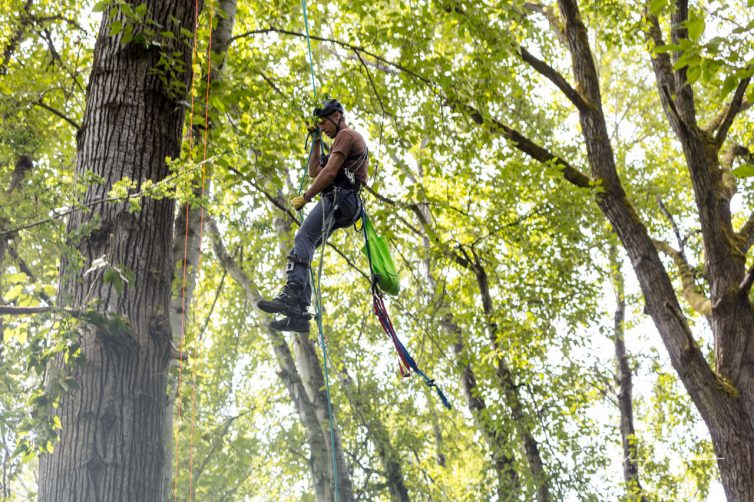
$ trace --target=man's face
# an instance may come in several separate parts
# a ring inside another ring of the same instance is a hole
[[[336,125],[339,121],[341,116],[340,112],[335,112],[326,117],[320,117],[316,125],[330,138],[334,138],[337,132]]]

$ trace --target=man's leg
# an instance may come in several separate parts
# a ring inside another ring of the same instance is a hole
[[[310,269],[315,250],[322,243],[323,221],[323,214],[325,215],[328,234],[332,228],[331,207],[331,201],[326,198],[322,198],[307,216],[294,237],[294,246],[288,257],[287,270],[287,283],[280,295],[271,301],[263,300],[258,303],[259,308],[267,312],[286,314],[286,318],[274,321],[270,324],[271,328],[283,331],[309,332],[309,316],[307,312],[311,299],[312,288],[310,278]]]

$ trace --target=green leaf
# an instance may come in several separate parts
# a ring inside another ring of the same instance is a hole
[[[13,286],[8,293],[3,296],[7,302],[13,302],[22,294],[23,290],[23,285],[18,284]]]
[[[133,35],[133,25],[131,24],[127,24],[123,33],[123,35],[121,39],[121,44],[124,45],[128,44],[132,39]]]
[[[652,0],[649,5],[649,12],[653,15],[657,15],[660,11],[665,9],[668,5],[668,0]]]
[[[687,78],[690,83],[694,83],[698,80],[700,76],[702,71],[702,67],[698,65],[694,66],[692,66],[688,68],[687,73]]]
[[[103,278],[103,282],[112,284],[113,286],[119,294],[122,294],[123,290],[124,283],[120,273],[114,269],[110,269],[104,272]]]
[[[725,79],[722,89],[722,96],[723,98],[727,96],[738,84],[738,80],[735,75],[728,75]]]
[[[110,28],[109,32],[110,36],[115,36],[117,35],[122,31],[123,25],[122,21],[118,20],[116,20],[111,23],[109,28]]]
[[[686,23],[686,26],[688,30],[689,38],[693,40],[698,40],[704,31],[706,26],[704,18],[698,14],[691,14],[690,17]]]
[[[142,17],[146,14],[147,10],[147,5],[146,3],[142,3],[137,6],[135,10],[135,14],[140,17]]]
[[[13,273],[5,274],[3,277],[6,281],[12,284],[23,284],[28,283],[29,279],[27,275],[19,272],[20,273]]]
[[[102,12],[106,10],[110,4],[110,0],[103,0],[98,2],[93,6],[92,11],[95,12]]]
[[[746,163],[747,164],[743,164],[737,168],[733,169],[732,172],[736,177],[741,178],[748,178],[754,176],[754,165]]]

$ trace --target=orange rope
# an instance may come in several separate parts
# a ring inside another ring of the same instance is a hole
[[[193,122],[195,101],[194,92],[195,77],[193,69],[196,63],[197,55],[199,12],[199,0],[195,0],[195,7],[194,32],[192,52],[192,62],[190,86],[189,90],[191,96],[188,132],[189,145],[188,156],[190,161],[193,154]],[[190,202],[185,203],[185,220],[184,251],[182,271],[181,302],[181,324],[179,353],[183,354],[185,343],[185,320],[186,300],[185,296],[187,269],[189,224]],[[177,422],[181,421],[182,417],[181,408],[181,391],[183,372],[183,358],[179,356],[178,361],[179,370],[178,375],[178,381],[176,389],[176,398]],[[179,452],[179,435],[174,434],[174,461],[173,490],[174,502],[177,502],[177,492]]]
[[[198,282],[201,268],[202,258],[202,251],[201,246],[203,234],[204,212],[204,208],[203,201],[205,193],[206,167],[209,126],[209,96],[211,84],[211,76],[212,68],[211,64],[212,48],[212,38],[211,31],[213,23],[213,10],[212,5],[210,2],[209,15],[209,20],[210,34],[207,51],[207,81],[205,93],[205,104],[204,116],[205,114],[203,141],[203,153],[201,187],[200,206],[199,250],[195,274]],[[190,427],[189,470],[189,502],[191,502],[193,493],[193,446],[194,428],[196,413],[196,364],[192,364],[191,429]],[[193,353],[198,355],[198,336],[194,336],[193,343]]]

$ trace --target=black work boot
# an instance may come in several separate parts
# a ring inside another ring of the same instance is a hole
[[[311,317],[308,313],[303,314],[294,314],[282,319],[274,320],[270,323],[269,327],[277,331],[291,331],[309,334],[309,321]]]
[[[260,300],[257,305],[263,311],[269,313],[282,313],[288,315],[302,314],[301,298],[303,289],[303,286],[293,283],[288,283],[283,288],[276,298],[269,300]]]

